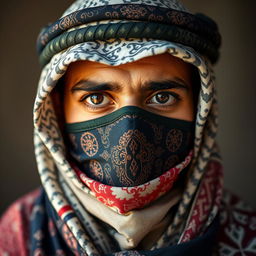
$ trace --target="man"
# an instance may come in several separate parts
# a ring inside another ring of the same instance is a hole
[[[7,236],[0,238],[1,252],[11,254],[58,255],[211,255],[218,251],[222,254],[235,251],[238,244],[240,251],[254,252],[253,227],[249,226],[247,221],[230,220],[225,204],[242,206],[239,200],[230,195],[222,196],[222,169],[216,144],[217,121],[215,83],[211,65],[217,61],[220,37],[216,24],[206,16],[190,14],[178,1],[162,1],[158,0],[129,2],[122,0],[96,1],[76,1],[63,15],[61,19],[43,30],[39,38],[38,48],[43,69],[34,109],[35,141],[35,151],[43,188],[19,202],[4,215],[0,227]],[[245,250],[235,241],[237,226],[248,242]],[[13,220],[22,232],[13,232],[8,228]],[[243,207],[242,212],[250,219],[254,213]],[[18,241],[13,247],[8,244],[14,240]]]

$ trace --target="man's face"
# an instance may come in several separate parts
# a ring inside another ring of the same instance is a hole
[[[64,103],[64,114],[66,123],[82,122],[100,117],[126,106],[136,106],[146,110],[163,116],[191,121],[194,119],[194,108],[192,84],[192,69],[190,65],[177,58],[167,53],[163,54],[144,58],[134,62],[117,66],[111,66],[89,61],[79,61],[71,64],[68,69],[65,76]]]

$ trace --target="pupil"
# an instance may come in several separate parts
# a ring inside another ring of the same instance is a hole
[[[166,103],[169,99],[169,95],[165,93],[160,93],[156,95],[156,100],[160,103]]]
[[[102,95],[98,95],[96,94],[91,96],[91,100],[93,104],[98,104],[102,103],[103,99],[103,96]]]

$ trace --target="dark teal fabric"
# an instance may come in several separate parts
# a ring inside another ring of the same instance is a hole
[[[59,255],[60,252],[64,252],[60,255],[84,255],[84,252],[78,243],[73,243],[72,251],[67,244],[63,236],[68,237],[72,242],[72,236],[68,229],[65,229],[65,224],[59,217],[49,201],[43,188],[35,203],[35,208],[42,210],[37,210],[31,219],[30,227],[30,233],[31,243],[30,245],[31,251],[30,255],[48,255]],[[164,248],[153,250],[147,250],[139,251],[141,250],[120,251],[120,250],[114,241],[110,244],[114,253],[105,254],[98,248],[100,255],[111,256],[132,256],[130,255],[140,256],[209,256],[213,255],[213,250],[216,243],[216,238],[219,228],[219,216],[217,216],[204,234],[188,242],[170,246]],[[39,233],[44,235],[38,236]]]
[[[44,28],[37,41],[37,48],[39,55],[45,46],[53,39],[69,29],[79,25],[97,21],[113,19],[120,20],[130,20],[154,22],[158,22],[164,24],[174,25],[198,35],[211,41],[216,47],[220,47],[221,39],[217,25],[212,19],[202,14],[196,14],[194,15],[186,12],[155,6],[154,7],[142,4],[120,4],[116,5],[107,5],[79,10],[61,18],[55,22]]]
[[[153,39],[169,41],[182,44],[191,47],[203,55],[207,56],[214,64],[219,56],[218,47],[215,46],[212,41],[204,38],[194,33],[179,27],[178,26],[162,24],[154,22],[128,22],[126,23],[115,23],[101,24],[93,26],[87,26],[84,28],[78,29],[68,32],[63,33],[52,40],[47,44],[40,55],[39,59],[42,66],[46,65],[54,55],[72,46],[85,42],[95,41],[99,40],[104,41],[111,39],[127,39],[131,38],[142,39]]]
[[[103,117],[79,123],[67,124],[66,131],[69,136],[70,140],[69,150],[80,170],[84,172],[87,176],[104,184],[120,187],[130,187],[143,184],[159,176],[184,160],[192,148],[194,129],[194,122],[170,118],[158,115],[133,106],[128,106],[114,112]]]

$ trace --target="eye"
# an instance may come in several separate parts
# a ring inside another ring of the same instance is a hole
[[[88,95],[83,99],[82,99],[86,104],[87,105],[100,106],[98,107],[109,104],[110,102],[109,98],[105,95],[100,93],[96,93]]]
[[[174,104],[178,99],[178,95],[168,92],[162,92],[155,94],[152,98],[151,97],[147,103],[151,104],[155,104],[170,105]]]

